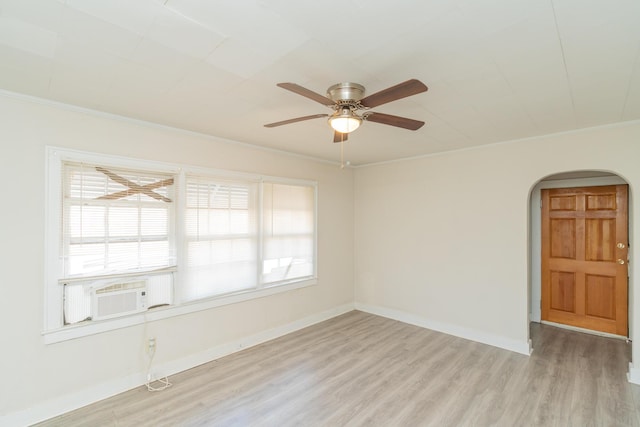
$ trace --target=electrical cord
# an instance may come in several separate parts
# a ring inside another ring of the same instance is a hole
[[[149,392],[157,392],[162,391],[166,389],[172,385],[169,381],[167,376],[155,380],[152,378],[151,371],[152,364],[155,354],[155,344],[154,347],[147,350],[149,356],[149,360],[147,368],[147,378],[146,387]],[[152,386],[156,382],[162,384],[159,386]]]

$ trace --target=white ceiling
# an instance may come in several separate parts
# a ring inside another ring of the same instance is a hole
[[[294,82],[321,94],[333,83],[352,81],[366,86],[368,95],[414,77],[424,82],[430,91],[378,107],[374,111],[423,120],[428,124],[415,132],[374,123],[364,123],[345,146],[345,159],[360,165],[629,120],[640,120],[640,0],[325,0],[0,0],[0,85],[2,89],[244,142],[334,161],[340,160],[340,147],[332,142],[332,132],[324,118],[267,129],[262,124],[330,111],[327,107],[275,86],[279,82]]]

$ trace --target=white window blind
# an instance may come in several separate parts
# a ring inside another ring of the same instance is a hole
[[[175,265],[170,236],[171,220],[173,209],[172,197],[173,180],[172,176],[138,171],[127,171],[83,164],[65,163],[64,168],[63,193],[63,277],[67,278],[151,270]]]
[[[263,246],[262,283],[270,284],[314,275],[315,229],[315,190],[313,186],[290,185],[274,183],[264,183],[263,188]]]
[[[185,238],[186,242],[186,281],[182,290],[183,300],[192,300],[254,288],[257,284],[257,223],[256,219],[257,193],[257,183],[231,182],[213,178],[187,175],[186,186]]]
[[[62,266],[59,281],[64,284],[64,324],[71,324],[91,318],[93,309],[91,295],[94,285],[108,276],[118,275],[124,281],[129,277],[164,268],[175,266],[172,231],[173,217],[173,179],[172,175],[129,170],[124,170],[86,164],[69,162],[63,164],[62,239]],[[172,273],[145,278],[145,283],[149,282],[148,299],[150,304],[159,305],[172,303]]]

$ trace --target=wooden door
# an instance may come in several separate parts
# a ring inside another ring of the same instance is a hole
[[[628,248],[627,185],[553,189],[542,190],[542,320],[628,337],[628,287],[627,260]]]

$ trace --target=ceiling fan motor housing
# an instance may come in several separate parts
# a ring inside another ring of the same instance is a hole
[[[336,102],[343,101],[357,101],[361,100],[364,96],[365,89],[362,85],[355,83],[348,82],[344,83],[340,83],[333,85],[327,89],[327,94],[330,98]]]

